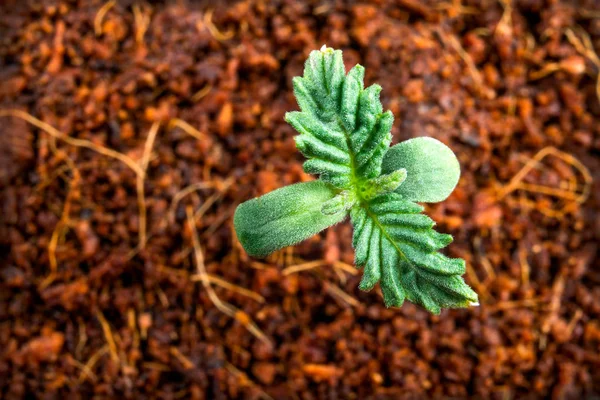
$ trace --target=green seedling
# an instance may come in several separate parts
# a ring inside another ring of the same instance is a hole
[[[381,87],[376,84],[364,88],[364,68],[357,64],[346,75],[341,51],[324,47],[319,51],[312,51],[305,65],[304,75],[293,79],[294,92],[301,111],[287,113],[285,119],[300,133],[295,138],[296,146],[308,160],[304,164],[305,172],[319,175],[319,180],[291,185],[240,204],[234,216],[234,226],[240,242],[249,255],[262,258],[274,251],[309,238],[324,229],[342,221],[349,215],[354,231],[355,265],[365,268],[359,288],[368,292],[379,282],[386,306],[401,306],[406,299],[423,307],[438,315],[442,308],[456,308],[477,305],[478,295],[464,282],[465,260],[445,256],[438,252],[453,240],[451,235],[438,233],[433,228],[436,222],[422,213],[423,207],[418,202],[438,202],[447,198],[454,189],[460,176],[460,166],[453,152],[438,140],[427,137],[414,138],[390,147],[393,118],[391,111],[384,112],[379,97]]]

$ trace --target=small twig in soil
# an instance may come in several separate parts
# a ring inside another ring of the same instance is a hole
[[[592,176],[588,168],[572,155],[561,151],[553,147],[549,146],[542,149],[524,165],[522,169],[514,176],[508,184],[501,188],[497,195],[497,200],[502,200],[508,195],[516,190],[521,190],[526,192],[543,194],[572,201],[577,204],[581,204],[586,201],[590,193],[593,180]],[[570,185],[566,185],[569,189],[555,188],[534,184],[530,184],[522,182],[532,169],[536,168],[541,161],[546,157],[551,155],[558,158],[576,169],[582,175],[584,182],[582,189],[578,192]],[[566,211],[566,206],[558,210],[549,210],[545,208],[537,207],[540,211],[549,216],[562,216]],[[527,206],[533,205],[524,200],[522,203]]]
[[[285,268],[282,272],[282,276],[286,276],[303,271],[305,271],[309,270],[323,266],[328,264],[323,260],[318,260],[314,261],[308,262],[301,264],[295,265]]]
[[[140,162],[140,167],[143,173],[136,176],[136,188],[138,203],[139,218],[138,241],[138,247],[140,250],[144,248],[146,243],[147,237],[146,233],[147,227],[146,203],[144,189],[144,184],[151,153],[156,136],[159,130],[160,124],[159,122],[155,122],[150,129],[144,146],[144,150]]]
[[[96,314],[96,315],[101,325],[104,335],[109,347],[111,357],[115,363],[119,361],[118,353],[116,345],[110,326],[104,316],[99,309]]]
[[[110,9],[116,5],[116,0],[111,0],[107,2],[99,9],[94,19],[94,31],[96,36],[98,36],[102,35],[102,24],[104,17]]]
[[[166,309],[168,309],[170,305],[168,298],[164,292],[160,287],[156,287],[155,292],[156,290],[156,294],[162,306]]]
[[[141,10],[141,8],[137,3],[132,6],[134,16],[135,34],[135,39],[137,44],[139,45],[143,44],[145,34],[149,26],[151,18],[151,10],[147,12]]]
[[[81,373],[88,379],[94,382],[96,382],[98,378],[97,377],[95,373],[88,367],[88,365],[82,363],[76,359],[69,355],[67,358],[67,360],[69,363],[82,371]],[[80,376],[80,378],[80,383],[82,380]]]
[[[69,188],[63,206],[61,216],[53,231],[48,247],[48,254],[51,273],[40,285],[40,291],[51,284],[55,277],[58,265],[56,254],[56,250],[59,240],[65,233],[66,229],[69,225],[70,217],[69,219],[72,201],[76,194],[81,176],[79,171],[74,162],[64,151],[56,149],[55,143],[52,142],[51,149],[56,156],[60,158],[64,158],[65,162],[72,173],[72,177],[69,183]]]
[[[214,233],[219,227],[233,216],[235,212],[237,205],[236,206],[235,204],[230,206],[227,210],[218,215],[214,222],[209,226],[207,227],[206,231],[206,235],[210,235]]]
[[[191,360],[181,353],[180,350],[173,346],[171,346],[169,350],[169,353],[179,360],[179,362],[183,365],[184,369],[189,370],[187,369],[192,369],[195,367]]]
[[[537,80],[545,77],[555,72],[560,71],[564,71],[570,74],[575,75],[579,75],[585,73],[585,61],[582,57],[578,56],[572,56],[564,59],[558,62],[554,62],[545,64],[540,70],[530,73],[529,78],[531,80]]]
[[[276,269],[277,267],[272,265],[256,261],[251,261],[249,264],[250,267],[259,270],[272,269]]]
[[[194,222],[201,218],[212,205],[223,196],[223,195],[232,184],[233,182],[233,177],[228,177],[223,183],[222,190],[214,194],[207,199],[202,205],[194,214]]]
[[[485,256],[481,256],[480,260],[479,260],[481,264],[485,270],[487,275],[486,279],[494,280],[496,277],[495,271],[494,271],[493,267],[490,262]]]
[[[259,294],[253,291],[231,283],[221,278],[211,274],[207,274],[206,277],[209,282],[221,287],[237,293],[244,296],[248,297],[260,303],[265,303],[265,298]],[[191,278],[192,281],[201,281],[202,277],[199,275],[192,275]]]
[[[546,348],[548,335],[552,326],[557,319],[560,310],[565,286],[565,282],[563,268],[558,273],[552,287],[552,296],[550,300],[550,309],[541,326],[541,334],[539,344],[539,348],[542,349]]]
[[[197,102],[209,94],[212,89],[212,85],[210,84],[206,84],[203,88],[196,92],[191,98],[192,102]]]
[[[204,262],[204,256],[200,244],[197,230],[195,225],[196,221],[191,207],[187,207],[187,219],[192,235],[192,241],[197,269],[198,275],[203,286],[206,290],[212,303],[222,312],[241,323],[253,335],[271,347],[273,346],[271,341],[255,324],[247,314],[228,303],[222,301],[217,295],[210,283]]]
[[[53,181],[64,174],[68,169],[69,171],[69,166],[65,164],[58,167],[53,170],[49,177],[46,173],[42,173],[43,176],[40,181],[35,187],[35,192],[40,192],[50,185]]]
[[[600,58],[595,51],[591,38],[585,30],[580,28],[576,30],[581,37],[576,34],[573,29],[567,28],[565,31],[568,41],[574,46],[578,53],[587,58],[589,61],[593,63],[597,70],[596,85],[596,94],[599,101],[600,101]]]
[[[140,162],[141,168],[145,176],[155,139],[159,130],[160,122],[155,122],[151,127],[148,133],[148,135],[144,146],[144,150]]]
[[[583,311],[579,308],[578,308],[572,318],[569,322],[567,326],[568,337],[570,337],[571,336],[576,325],[579,321],[583,315]]]
[[[348,304],[352,306],[357,307],[361,304],[358,300],[348,294],[338,287],[324,280],[324,286],[327,292],[329,292],[335,298],[339,299]]]
[[[228,177],[220,186],[220,192],[216,193],[209,197],[195,213],[193,217],[195,221],[199,220],[205,213],[216,201],[220,199],[233,182],[233,177]],[[193,250],[190,248],[186,248],[182,253],[184,258]],[[227,215],[222,218],[222,222],[230,216]],[[208,229],[206,233],[209,233]],[[167,213],[167,217],[169,216]]]
[[[178,275],[182,278],[187,279],[189,279],[190,275],[187,270],[173,268],[162,265],[158,266],[159,271],[163,271],[167,273],[167,275],[169,274]]]
[[[360,274],[357,268],[344,262],[338,260],[331,264],[324,260],[318,260],[309,262],[299,257],[294,257],[292,245],[284,250],[285,254],[285,265],[289,266],[282,271],[283,276],[319,267],[330,265],[343,283],[346,281],[343,271],[354,276]],[[250,265],[254,268],[258,269],[273,268],[278,268],[274,266],[266,264],[253,262],[257,265]]]
[[[518,185],[520,189],[526,191],[543,194],[577,202],[578,203],[582,203],[580,194],[574,193],[575,188],[570,184],[567,185],[567,189],[547,187],[542,185],[532,184],[522,182]]]
[[[457,38],[452,34],[446,34],[438,28],[435,31],[444,46],[450,46],[464,62],[473,80],[476,89],[479,94],[484,96],[487,98],[492,98],[492,91],[484,86],[484,81],[480,72],[477,68],[472,58],[464,49]]]
[[[55,35],[53,41],[53,50],[50,57],[50,61],[46,65],[46,71],[51,74],[58,73],[62,66],[64,61],[65,46],[64,45],[64,37],[66,29],[65,21],[61,20],[58,20],[55,27]]]
[[[207,135],[201,132],[185,121],[178,118],[174,118],[169,121],[168,128],[171,129],[174,127],[178,127],[191,136],[199,140],[205,140]]]
[[[105,345],[95,352],[85,364],[82,369],[82,371],[78,379],[78,383],[82,383],[87,375],[85,371],[92,371],[92,369],[98,360],[107,353],[109,352],[109,345]]]
[[[503,35],[512,35],[512,0],[499,0],[503,8],[503,13],[500,20],[497,25],[495,30],[494,35],[498,34]]]
[[[359,273],[358,269],[355,267],[341,261],[335,261],[333,265],[334,268],[337,269],[341,270],[352,275],[358,275]]]
[[[225,41],[230,39],[234,37],[235,32],[231,29],[224,33],[223,33],[216,27],[212,21],[212,18],[214,10],[210,9],[205,12],[203,20],[204,24],[207,28],[212,36],[219,41]]]
[[[338,277],[338,278],[342,284],[345,284],[347,281],[346,275],[344,275],[343,271],[342,271],[337,268],[333,267],[334,274],[335,273]]]
[[[208,210],[215,202],[221,198],[221,194],[217,193],[211,195],[200,207],[194,214],[194,220],[196,221],[200,219]]]
[[[564,275],[562,269],[558,274],[553,284],[552,289],[552,295],[550,303],[550,312],[545,322],[542,327],[542,333],[548,333],[550,329],[551,324],[556,317],[560,309],[562,300],[562,295],[564,291],[565,286],[565,282]]]
[[[286,268],[282,271],[282,275],[285,276],[304,271],[311,270],[315,268],[322,267],[329,265],[325,260],[315,260],[317,261],[304,262],[304,261],[299,264],[290,266]],[[343,271],[353,275],[359,274],[356,268],[340,261],[335,261],[332,266],[334,271],[342,283],[346,283],[346,277],[343,273]],[[294,260],[293,254],[286,252],[286,265],[290,265]]]
[[[166,215],[160,222],[163,228],[169,222],[173,223],[175,219],[175,214],[176,208],[180,201],[186,196],[198,190],[211,188],[218,189],[220,192],[212,196],[203,204],[204,209],[198,210],[203,212],[198,214],[195,218],[201,217],[212,204],[214,204],[233,183],[233,178],[229,178],[224,181],[199,182],[189,185],[175,194],[172,200]],[[192,250],[188,248],[183,253],[188,253]],[[147,239],[152,236],[150,234]]]

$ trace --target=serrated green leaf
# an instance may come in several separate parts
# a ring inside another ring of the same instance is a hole
[[[390,148],[383,159],[382,172],[387,173],[403,168],[407,170],[407,180],[395,191],[406,199],[417,202],[438,202],[446,199],[455,188],[460,176],[460,166],[456,157],[452,150],[436,139],[428,137],[418,137],[400,143]]]
[[[342,221],[347,215],[346,210],[328,215],[322,213],[321,209],[325,203],[335,197],[337,193],[329,184],[319,181],[304,182],[280,188],[260,197],[247,201],[238,206],[234,215],[234,225],[239,241],[250,256],[263,257],[278,249],[295,244],[312,236],[324,229]]]
[[[293,79],[294,90],[301,112],[287,112],[285,118],[300,134],[295,138],[297,147],[309,160],[304,163],[304,170],[309,173],[319,174],[321,179],[341,189],[350,189],[361,182],[378,177],[381,172],[381,163],[391,141],[392,113],[383,111],[379,96],[381,88],[378,84],[363,89],[364,67],[357,65],[345,74],[341,50],[324,49],[311,52],[305,66],[303,77],[297,77]]]
[[[369,204],[363,207],[355,207],[351,212],[351,219],[354,229],[355,264],[364,267],[363,277],[360,284],[361,289],[370,290],[379,280],[386,306],[401,306],[405,298],[424,307],[433,313],[438,314],[442,308],[466,307],[477,302],[477,294],[467,286],[461,276],[465,271],[465,260],[448,258],[437,251],[448,245],[453,239],[450,235],[438,233],[432,229],[434,222],[428,217],[419,213],[423,208],[395,193],[387,193],[376,198]]]

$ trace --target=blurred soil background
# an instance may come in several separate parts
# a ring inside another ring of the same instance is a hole
[[[0,398],[164,398],[385,399],[446,397],[583,399],[600,397],[600,104],[600,5],[594,1],[515,0],[267,1],[214,2],[56,1],[3,0],[0,10]],[[232,215],[238,203],[288,184],[313,179],[303,173],[293,139],[295,132],[283,120],[284,111],[297,109],[290,80],[301,73],[307,54],[325,44],[343,50],[347,69],[358,62],[366,67],[366,84],[381,83],[383,106],[395,112],[394,142],[428,134],[455,150],[463,168],[458,188],[446,202],[426,207],[442,231],[456,236],[447,253],[467,259],[467,280],[480,295],[481,306],[434,316],[408,302],[400,309],[385,309],[378,289],[366,294],[356,289],[361,275],[354,268],[350,226],[346,223],[261,261],[249,258],[240,247],[232,228]]]

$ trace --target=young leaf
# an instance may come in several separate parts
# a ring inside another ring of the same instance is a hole
[[[398,170],[367,181],[360,185],[359,190],[362,198],[366,201],[368,201],[380,195],[393,191],[401,185],[405,180],[407,176],[407,172],[406,169],[400,169]]]
[[[294,78],[293,83],[295,93],[301,112],[287,112],[285,118],[300,134],[295,138],[297,147],[309,160],[304,163],[304,170],[308,173],[319,174],[321,179],[341,189],[350,189],[361,181],[378,177],[381,173],[381,161],[390,144],[393,116],[390,110],[384,113],[379,98],[381,87],[375,84],[363,90],[364,67],[357,65],[345,74],[341,51],[325,48],[319,51],[312,51],[305,65],[304,76]]]
[[[436,139],[428,137],[418,137],[400,143],[390,148],[383,159],[382,168],[382,173],[388,173],[404,167],[408,172],[407,180],[395,191],[406,199],[417,202],[439,202],[445,200],[455,188],[460,176],[460,166],[456,157],[450,148]]]
[[[321,209],[322,213],[329,215],[335,214],[341,212],[346,212],[356,205],[358,200],[355,193],[351,191],[344,190],[338,194],[333,198],[329,200],[324,203]]]
[[[247,201],[238,206],[234,215],[234,227],[240,242],[248,254],[255,257],[263,257],[278,249],[295,244],[308,238],[328,227],[342,221],[347,215],[346,211],[326,215],[321,212],[324,203],[333,198],[338,192],[322,181],[304,182],[280,188],[260,197]]]
[[[437,251],[452,242],[452,236],[438,233],[432,229],[435,224],[428,216],[419,213],[424,209],[419,205],[404,199],[396,193],[388,193],[377,197],[370,201],[367,207],[356,207],[351,212],[351,220],[354,228],[353,243],[355,250],[355,265],[365,267],[359,288],[369,291],[379,280],[386,306],[401,306],[405,299],[421,305],[434,314],[439,314],[442,307],[447,308],[466,307],[477,303],[478,295],[466,285],[461,276],[465,271],[465,260],[448,258]]]

